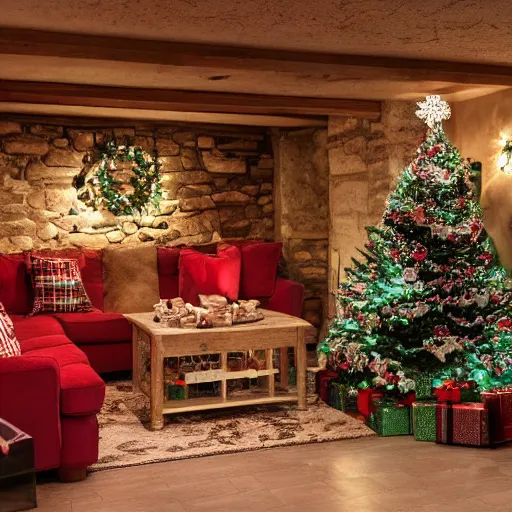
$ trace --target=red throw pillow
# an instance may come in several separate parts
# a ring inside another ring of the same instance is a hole
[[[278,266],[282,250],[282,242],[263,242],[261,243],[249,243],[241,247],[242,255],[242,272],[240,288],[240,296],[246,299],[263,298],[267,298],[273,295],[275,287]]]
[[[228,245],[218,245],[217,250],[217,256],[206,255],[192,249],[182,249],[180,253],[179,268],[179,294],[185,301],[195,305],[199,305],[198,294],[225,296],[233,301],[238,299],[241,268],[241,253],[239,248]]]
[[[31,314],[46,313],[59,313],[85,311],[89,311],[93,309],[84,287],[80,273],[78,259],[56,259],[31,257],[31,268],[34,293],[34,305]]]
[[[20,345],[15,335],[13,324],[10,318],[7,314],[3,305],[0,302],[0,358],[5,358],[22,355]]]
[[[25,315],[31,310],[32,300],[30,281],[25,263],[25,259],[23,254],[18,254],[6,255],[2,254],[0,257],[0,301],[4,306],[6,311],[11,314],[20,314]]]

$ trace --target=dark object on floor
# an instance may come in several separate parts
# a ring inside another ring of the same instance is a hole
[[[7,456],[0,451],[0,512],[13,512],[37,508],[34,461],[34,447],[32,438],[4,420],[0,419],[0,436],[9,444],[9,451]]]

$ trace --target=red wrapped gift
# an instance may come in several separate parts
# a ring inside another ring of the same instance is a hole
[[[461,397],[460,392],[460,388],[447,389],[439,388],[434,389],[434,393],[437,397],[438,401],[443,402],[449,402],[456,403],[460,402]]]
[[[412,404],[416,402],[416,394],[413,390],[405,395],[403,399],[399,400],[399,404],[408,406],[412,406]]]
[[[333,371],[327,370],[322,370],[317,373],[317,386],[319,398],[323,401],[327,403],[329,394],[329,385],[331,380],[338,377],[338,373]]]
[[[492,390],[494,391],[482,392],[483,403],[489,412],[490,436],[492,443],[501,443],[507,441],[512,440],[512,390]]]
[[[489,446],[489,416],[484,404],[480,403],[468,403],[460,404],[438,403],[436,411],[436,423],[437,435],[436,442],[444,444],[454,444],[476,446]]]
[[[374,402],[380,400],[383,395],[379,392],[375,392],[375,389],[371,388],[366,389],[361,389],[358,391],[357,404],[358,411],[367,418],[372,412],[375,413],[376,409]]]

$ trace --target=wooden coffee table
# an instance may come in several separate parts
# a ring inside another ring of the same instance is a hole
[[[133,327],[133,381],[135,390],[141,390],[149,394],[151,406],[151,426],[154,430],[163,428],[164,422],[163,415],[228,407],[285,402],[297,402],[300,409],[306,409],[306,346],[304,337],[305,329],[312,326],[300,318],[262,309],[265,318],[258,322],[227,327],[202,329],[186,329],[165,327],[153,321],[154,313],[125,314]],[[208,354],[221,354],[220,397],[195,398],[183,400],[164,400],[164,358],[203,355]],[[247,371],[228,371],[228,353],[243,352],[250,350],[265,350],[266,360],[265,369],[258,374],[268,379],[265,395],[228,397],[227,380],[247,377]],[[288,386],[288,347],[295,348],[297,393],[290,393]],[[273,369],[273,352],[276,349],[280,350],[279,369]],[[141,377],[149,366],[150,386],[144,386]],[[276,394],[275,376],[279,372],[281,393]]]

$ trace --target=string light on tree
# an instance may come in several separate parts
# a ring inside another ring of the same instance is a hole
[[[506,174],[512,174],[512,161],[511,163],[512,155],[512,141],[504,136],[499,143],[501,147],[501,153],[498,159],[498,165],[501,171],[502,171]]]
[[[431,95],[426,97],[426,100],[422,102],[417,102],[417,104],[420,108],[416,112],[417,117],[425,122],[429,128],[433,130],[442,128],[442,122],[449,119],[451,116],[451,110],[449,104],[441,99],[439,95]]]

